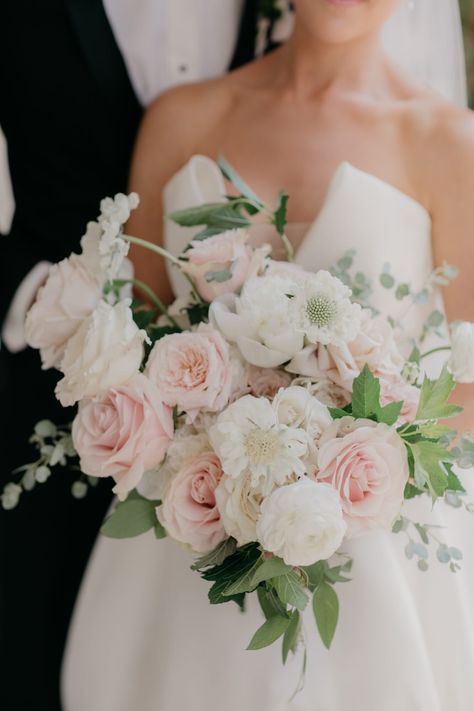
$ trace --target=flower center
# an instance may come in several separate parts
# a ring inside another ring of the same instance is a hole
[[[253,464],[269,464],[276,458],[280,451],[280,442],[277,434],[271,431],[267,430],[256,429],[247,435],[245,443],[247,455]]]
[[[306,304],[306,313],[311,323],[319,327],[328,327],[337,315],[337,303],[324,294],[317,294],[310,297]]]

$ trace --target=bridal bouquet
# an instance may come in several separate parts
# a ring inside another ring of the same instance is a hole
[[[349,581],[352,560],[344,553],[345,542],[375,528],[407,533],[406,554],[426,571],[431,527],[410,521],[402,514],[404,500],[417,496],[444,497],[461,508],[463,489],[452,465],[472,454],[472,439],[453,446],[454,431],[441,421],[461,411],[447,401],[457,381],[473,380],[473,324],[457,324],[453,330],[453,354],[437,379],[423,378],[421,349],[415,346],[407,360],[397,345],[397,325],[363,304],[360,273],[352,293],[346,278],[352,255],[343,256],[335,271],[310,272],[293,263],[272,260],[269,247],[252,248],[248,229],[257,214],[271,220],[291,259],[291,246],[285,235],[286,195],[282,194],[275,212],[266,206],[223,160],[222,170],[241,194],[170,215],[178,224],[194,228],[194,236],[183,254],[176,258],[160,247],[124,233],[122,227],[139,201],[135,194],[104,199],[98,220],[88,224],[81,251],[53,266],[28,315],[25,327],[30,344],[40,350],[44,368],[55,367],[62,373],[55,392],[64,407],[79,405],[70,430],[40,421],[33,437],[41,454],[38,461],[22,468],[22,482],[8,485],[2,496],[4,507],[13,508],[22,489],[49,478],[51,466],[78,455],[82,477],[76,484],[77,496],[99,477],[112,477],[118,502],[101,530],[107,536],[130,537],[152,529],[158,539],[167,536],[197,556],[192,567],[211,583],[209,599],[213,605],[232,601],[244,608],[246,595],[256,593],[266,620],[249,643],[249,649],[260,649],[282,638],[284,661],[301,639],[301,612],[311,603],[321,640],[329,648],[336,628],[339,608],[335,585]],[[167,309],[149,286],[120,275],[130,242],[167,257],[187,277],[190,295]],[[440,543],[436,557],[456,571],[461,557],[460,550]],[[448,267],[436,271],[433,283],[447,281]],[[147,300],[131,299],[132,283]],[[439,317],[431,315],[427,328],[440,328]],[[405,284],[401,299],[414,296]]]

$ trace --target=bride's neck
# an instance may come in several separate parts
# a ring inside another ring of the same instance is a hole
[[[288,92],[301,99],[309,99],[336,91],[372,91],[381,85],[385,76],[385,57],[377,35],[366,37],[353,42],[340,45],[332,45],[316,41],[298,22],[292,37],[279,51],[280,70],[278,74],[280,83]]]

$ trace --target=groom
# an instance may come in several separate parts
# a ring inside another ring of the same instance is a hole
[[[11,470],[35,458],[25,445],[35,423],[45,417],[59,422],[72,418],[53,401],[54,372],[41,372],[37,353],[23,347],[22,318],[50,262],[58,261],[76,248],[87,221],[96,217],[100,198],[125,190],[133,143],[143,109],[157,94],[174,84],[208,77],[252,59],[258,11],[256,0],[130,0],[4,0],[0,12],[2,39],[0,46],[0,124],[7,141],[16,209],[9,234],[0,237],[0,319],[3,323],[0,374],[1,432],[2,436],[0,490],[11,478]],[[69,494],[74,475],[57,472],[48,483],[24,494],[16,511],[0,511],[0,708],[6,711],[59,711],[59,671],[67,627],[80,580],[96,534],[110,502],[110,486],[100,485],[79,502]]]

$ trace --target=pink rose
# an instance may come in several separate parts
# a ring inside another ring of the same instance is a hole
[[[172,334],[164,337],[156,342],[150,354],[146,368],[146,373],[150,379],[158,385],[165,402],[172,407],[178,406],[179,410],[186,412],[191,422],[202,411],[218,412],[228,403],[232,384],[232,370],[228,345],[220,333],[207,324],[200,324],[196,332]]]
[[[51,267],[46,282],[38,291],[36,300],[27,314],[25,325],[25,333],[28,344],[34,348],[40,349],[41,357],[44,369],[58,366],[62,358],[67,342],[74,334],[82,322],[93,312],[101,297],[101,290],[97,282],[89,273],[78,255],[74,254]]]
[[[216,503],[215,491],[223,473],[220,461],[216,454],[211,451],[204,451],[185,462],[171,480],[165,495],[163,503],[156,511],[159,519],[169,535],[177,541],[190,546],[196,553],[205,553],[212,550],[227,537]]]
[[[105,394],[81,401],[78,413],[73,423],[72,433],[74,445],[80,458],[81,469],[87,474],[99,477],[111,476],[116,482],[114,492],[123,499],[129,491],[136,487],[145,472],[155,467],[162,461],[173,435],[173,418],[171,408],[164,404],[160,393],[154,384],[142,374],[138,374],[124,385],[108,390]]]
[[[248,276],[253,254],[252,248],[248,245],[249,235],[247,231],[240,229],[230,230],[203,240],[192,240],[190,249],[184,255],[189,261],[182,263],[182,270],[190,276],[194,281],[201,297],[208,302],[221,295],[239,290]]]
[[[248,382],[250,389],[250,393],[256,397],[265,397],[272,399],[278,392],[282,388],[287,388],[291,382],[291,376],[282,370],[270,368],[259,368],[255,366],[250,366],[248,376]]]
[[[398,375],[403,367],[404,360],[396,344],[393,329],[385,318],[373,315],[368,309],[363,309],[361,328],[355,340],[340,346],[328,345],[330,346],[316,345],[308,346],[295,356],[287,367],[290,372],[305,376],[316,378],[328,378],[346,390],[351,391],[354,378],[358,376],[366,363],[375,374]]]
[[[409,477],[406,452],[403,442],[393,428],[367,420],[355,420],[348,416],[337,421],[322,435],[318,458],[319,472],[316,479],[332,485],[339,493],[348,528],[348,537],[353,537],[369,529],[381,527],[389,530],[400,511],[404,497],[404,489]]]
[[[420,396],[420,390],[416,387],[407,383],[401,376],[387,377],[380,374],[380,384],[381,388],[380,401],[382,406],[396,402],[404,401],[399,417],[397,421],[397,425],[401,425],[414,420],[418,408]]]

